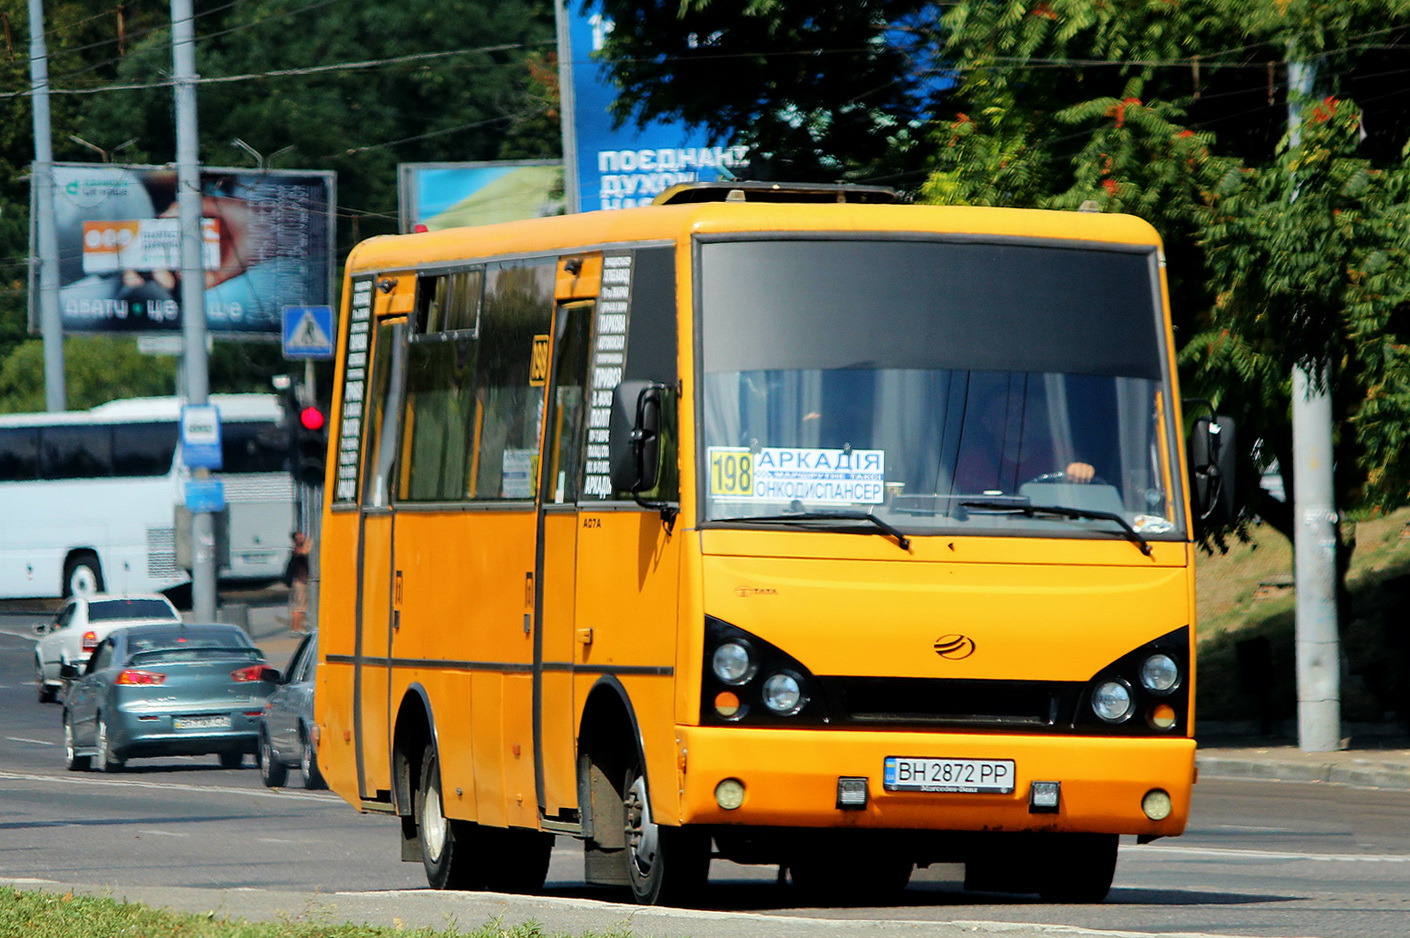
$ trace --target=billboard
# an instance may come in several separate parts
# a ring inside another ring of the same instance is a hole
[[[564,105],[564,151],[574,177],[569,187],[569,212],[625,208],[648,204],[665,189],[680,183],[736,178],[737,172],[747,167],[748,150],[741,146],[721,146],[703,131],[658,119],[639,129],[632,121],[617,129],[608,109],[618,94],[604,66],[595,59],[613,24],[602,15],[598,0],[560,0],[560,83],[572,90]]]
[[[59,300],[64,331],[94,333],[181,332],[180,265],[176,172],[169,167],[55,163],[55,221],[59,253]],[[334,270],[335,173],[308,171],[250,171],[203,168],[201,174],[206,317],[212,334],[281,336],[283,306],[330,305]],[[35,332],[39,324],[38,291],[31,282],[30,320]]]
[[[561,160],[513,161],[406,163],[398,166],[401,231],[406,232],[485,224],[562,214],[564,209],[564,180]]]

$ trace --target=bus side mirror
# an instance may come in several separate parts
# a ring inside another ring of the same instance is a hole
[[[644,380],[621,381],[614,390],[610,427],[609,473],[613,490],[637,493],[657,488],[659,478],[663,405],[669,389],[661,383]]]
[[[1236,459],[1235,426],[1232,417],[1216,416],[1195,419],[1186,448],[1190,464],[1191,492],[1196,515],[1196,527],[1205,529],[1231,523],[1237,515],[1236,494]]]

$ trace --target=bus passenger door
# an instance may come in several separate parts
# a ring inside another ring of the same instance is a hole
[[[402,316],[379,320],[375,325],[368,390],[358,552],[354,701],[359,793],[364,800],[376,799],[379,791],[390,791],[390,700],[391,642],[399,613],[399,595],[393,546],[396,521],[392,501],[405,380],[407,318]]]
[[[552,370],[545,419],[538,533],[536,619],[539,623],[535,652],[534,714],[537,794],[540,814],[553,819],[577,805],[576,760],[576,723],[573,688],[574,645],[580,640],[575,627],[575,599],[579,513],[577,504],[583,464],[590,329],[595,302],[561,303],[557,311],[552,351]]]

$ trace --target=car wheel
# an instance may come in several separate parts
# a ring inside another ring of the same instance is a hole
[[[110,773],[121,771],[125,763],[125,759],[118,757],[113,750],[106,720],[100,716],[97,729],[97,757],[98,767],[101,771]]]
[[[66,713],[63,722],[63,729],[65,756],[65,766],[70,771],[80,772],[90,770],[91,756],[77,755],[73,732],[69,718]]]
[[[710,855],[708,837],[697,831],[679,827],[660,826],[652,817],[649,791],[643,767],[638,763],[628,771],[624,784],[623,813],[627,844],[625,854],[628,878],[634,899],[642,905],[679,905],[691,901],[707,883]]]
[[[267,732],[261,728],[258,745],[257,758],[262,780],[266,787],[275,788],[284,786],[287,781],[288,767],[281,762],[277,761],[271,747]]]
[[[444,814],[438,759],[433,743],[428,743],[424,752],[416,801],[417,835],[428,883],[433,889],[478,890],[485,888],[484,864],[493,860],[474,843],[478,825],[469,822],[447,819]]]
[[[306,790],[323,790],[328,787],[317,765],[316,753],[312,744],[309,734],[306,729],[301,734],[302,747],[301,752],[300,767]]]
[[[77,596],[89,596],[102,592],[104,587],[100,564],[97,555],[89,551],[79,551],[70,556],[65,563],[64,572],[64,597]]]
[[[232,769],[239,768],[243,763],[245,754],[242,752],[229,752],[227,751],[218,753],[219,763],[223,769]]]
[[[38,660],[36,662],[37,700],[41,703],[55,702],[57,695],[57,688],[47,683],[44,676],[42,666]]]

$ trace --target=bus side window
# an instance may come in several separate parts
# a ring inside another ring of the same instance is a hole
[[[38,477],[39,432],[37,428],[29,427],[15,427],[0,430],[0,482],[33,480]]]
[[[179,433],[179,426],[175,422],[118,424],[114,426],[112,460],[114,475],[122,477],[161,476],[171,471]],[[238,424],[228,423],[222,428],[224,437]]]
[[[549,335],[555,304],[556,258],[498,264],[488,271],[484,307],[481,319],[480,365],[475,397],[483,417],[476,436],[477,448],[471,496],[478,500],[533,500],[543,407],[543,390],[532,382],[532,366],[536,339]]]
[[[398,353],[405,341],[407,326],[406,319],[378,322],[370,379],[366,396],[366,410],[363,432],[368,441],[362,474],[364,491],[362,497],[364,507],[385,508],[389,505],[390,479],[396,456],[396,431],[405,355]]]
[[[41,429],[40,464],[41,476],[46,479],[99,478],[112,476],[112,426],[108,425],[76,426],[52,426]]]

